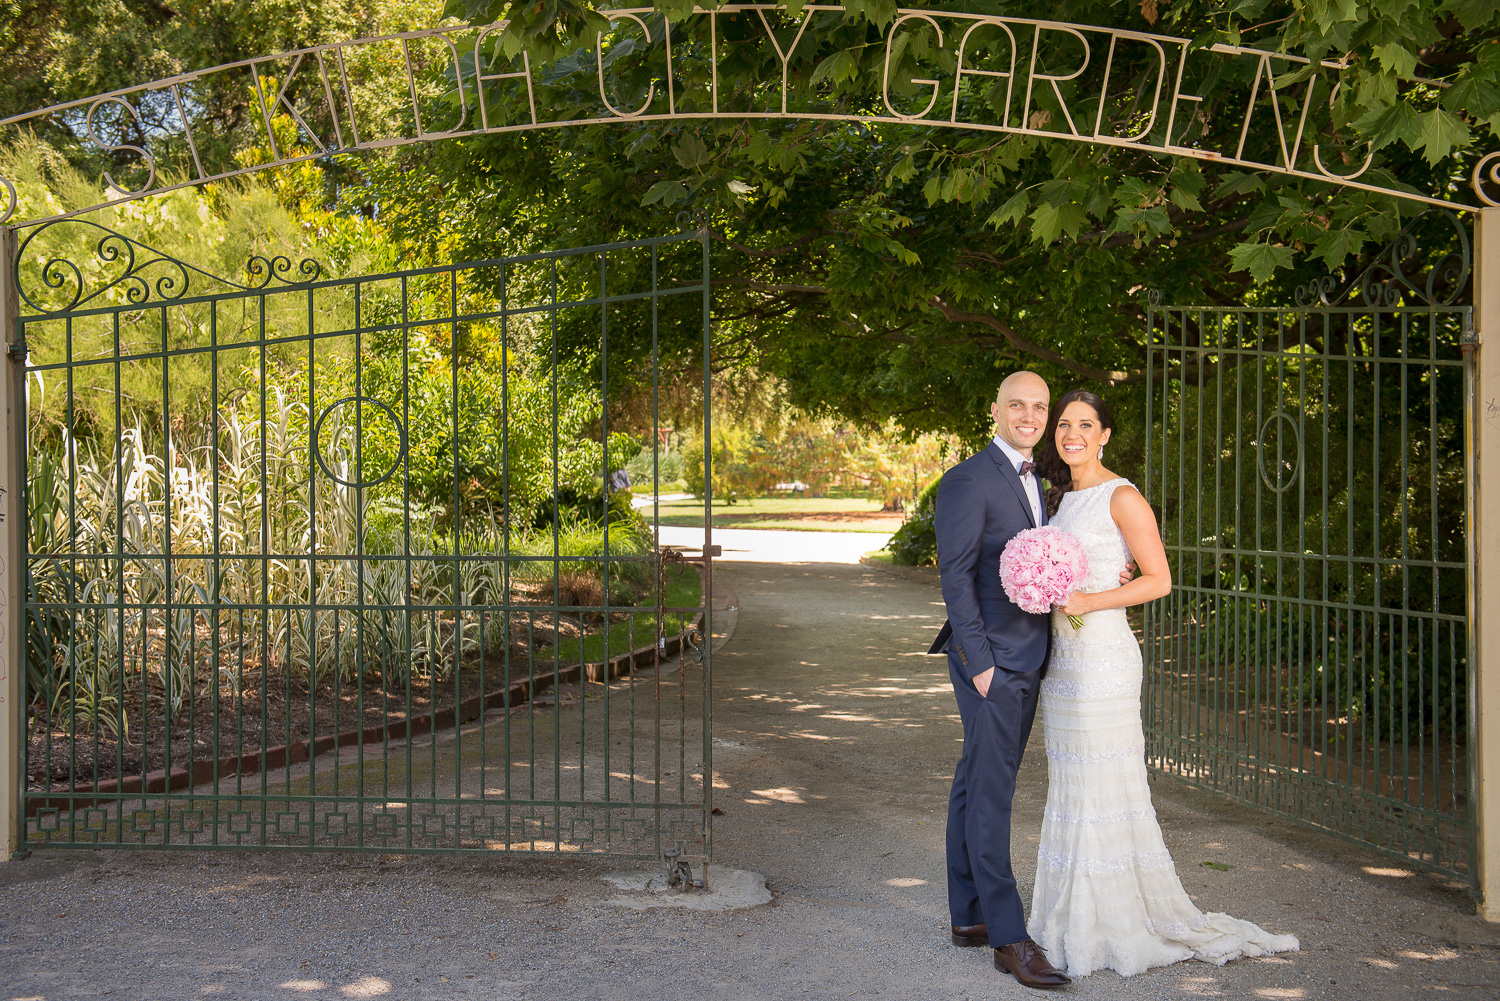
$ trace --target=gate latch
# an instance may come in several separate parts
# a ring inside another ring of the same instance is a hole
[[[687,631],[684,638],[686,643],[695,653],[695,663],[701,664],[705,661],[704,635],[700,628],[692,628]]]
[[[681,849],[669,849],[663,852],[667,885],[682,892],[686,892],[703,889],[704,881],[693,877],[691,864],[680,857],[682,853]]]

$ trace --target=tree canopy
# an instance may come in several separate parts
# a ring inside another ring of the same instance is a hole
[[[1168,301],[1227,305],[1249,300],[1290,303],[1292,284],[1327,272],[1353,273],[1424,206],[1314,180],[1042,136],[968,132],[921,123],[779,122],[739,117],[730,110],[717,119],[488,136],[406,150],[367,194],[408,239],[456,235],[464,254],[478,257],[509,250],[622,239],[670,230],[683,210],[710,226],[714,240],[719,362],[759,366],[783,378],[797,403],[874,421],[893,416],[913,430],[980,429],[985,403],[1001,370],[1026,364],[1063,379],[1125,384],[1144,379],[1144,289],[1160,289]],[[965,11],[1172,32],[1202,47],[1241,46],[1341,62],[1337,82],[1313,93],[1323,160],[1350,174],[1373,152],[1369,175],[1433,198],[1456,197],[1480,158],[1500,148],[1500,7],[1475,0],[1120,3],[1079,0],[1042,4],[968,0]],[[735,86],[741,110],[786,92],[855,115],[879,101],[883,28],[898,14],[894,3],[855,3],[811,13],[795,2],[765,16],[723,13],[717,72]],[[588,3],[450,0],[449,12],[483,22],[509,17],[508,34],[495,36],[492,67],[526,49],[552,62],[545,101],[598,105],[594,40],[607,19]],[[663,17],[682,38],[703,15],[682,4],[661,3],[650,42],[638,29],[601,46],[620,107],[632,107],[665,79]],[[1205,61],[1191,93],[1221,93],[1221,104],[1193,116],[1194,141],[1232,144],[1242,119],[1228,111],[1268,84],[1254,58]],[[919,30],[890,70],[894,90],[923,97],[921,78],[932,73],[943,101],[951,100],[955,44],[922,43]],[[1058,90],[1079,117],[1129,119],[1140,111],[1128,88],[1102,110],[1083,84],[1066,80]],[[1323,70],[1308,65],[1276,75],[1276,96],[1288,121],[1303,113],[1299,85]],[[683,57],[678,49],[671,73],[684,96],[713,63]],[[1120,49],[1112,70],[1120,80],[1143,79],[1151,56]],[[956,101],[996,101],[1001,81],[965,78]],[[519,88],[490,83],[491,108],[525,99]],[[770,30],[778,45],[733,45]],[[1078,61],[1059,48],[1054,75]]]
[[[909,429],[981,433],[985,401],[1001,371],[1025,364],[1056,378],[1125,386],[1144,379],[1144,290],[1184,304],[1291,303],[1294,284],[1327,273],[1354,275],[1423,205],[1292,174],[1061,137],[1095,122],[1098,135],[1169,129],[1169,116],[1145,113],[1158,61],[1148,45],[1122,45],[1083,61],[1066,31],[1013,35],[1008,48],[1045,70],[1022,135],[931,122],[778,121],[746,116],[786,102],[843,117],[915,114],[928,99],[966,112],[1011,115],[1006,42],[997,32],[941,39],[918,17],[894,37],[895,3],[855,0],[836,8],[723,9],[706,33],[707,7],[664,1],[638,21],[615,18],[586,0],[449,0],[444,14],[480,24],[508,20],[465,60],[419,66],[430,105],[472,103],[480,71],[489,116],[519,122],[534,98],[557,120],[668,99],[700,112],[712,78],[718,114],[702,119],[487,135],[404,147],[387,155],[323,157],[326,198],[343,212],[378,213],[415,255],[475,258],[656,235],[675,229],[685,213],[714,240],[716,364],[774,373],[796,404],[878,424],[893,418]],[[1206,98],[1184,103],[1171,142],[1206,149],[1243,147],[1245,109],[1262,109],[1251,143],[1272,163],[1277,132],[1264,128],[1266,108],[1309,134],[1282,157],[1307,161],[1315,144],[1325,167],[1429,198],[1473,201],[1468,178],[1500,148],[1500,7],[1487,0],[1029,0],[957,0],[908,8],[1070,22],[1192,39],[1181,92]],[[210,62],[377,29],[424,26],[416,4],[332,2],[293,12],[278,0],[214,0],[182,11],[142,0],[8,0],[19,13],[0,29],[0,67],[16,81],[0,114]],[[691,355],[699,331],[689,322],[662,328],[666,359]],[[643,359],[646,323],[616,323],[612,349]],[[202,115],[243,116],[250,91],[203,96]],[[375,107],[397,78],[372,66],[362,84]],[[563,330],[579,359],[596,352],[594,329]],[[221,157],[245,156],[244,140],[224,124]],[[534,89],[505,76],[531,65]]]

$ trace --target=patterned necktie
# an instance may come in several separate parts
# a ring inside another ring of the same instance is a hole
[[[1035,463],[1029,460],[1023,460],[1018,469],[1019,476],[1024,477],[1033,472],[1035,468]]]

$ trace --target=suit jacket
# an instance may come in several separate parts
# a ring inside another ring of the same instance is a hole
[[[1019,532],[1034,527],[1031,509],[1018,473],[1001,449],[993,442],[983,451],[947,470],[939,484],[934,518],[942,591],[949,616],[928,653],[941,653],[950,646],[969,679],[994,666],[1009,671],[1032,671],[1043,667],[1048,651],[1050,615],[1024,612],[1005,595],[999,575],[999,561],[1005,545]],[[1044,503],[1041,524],[1048,523]],[[1040,492],[1040,481],[1033,477],[1035,488]]]

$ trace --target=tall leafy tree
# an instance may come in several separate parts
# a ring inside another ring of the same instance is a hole
[[[0,119],[214,66],[372,34],[428,27],[442,18],[439,9],[422,0],[2,0],[0,14]],[[120,149],[111,154],[92,154],[91,168],[133,169],[135,158],[128,147],[152,147],[159,163],[186,175],[193,165],[186,148],[171,148],[179,113],[192,117],[198,156],[208,174],[233,168],[253,116],[254,84],[247,74],[221,75],[184,86],[181,110],[166,90],[137,99],[134,114],[125,114],[117,105],[104,104],[87,123],[84,108],[40,121],[40,136],[79,158],[93,145],[78,141],[89,126]],[[356,97],[362,108],[384,107],[385,102],[362,99],[361,89],[405,87],[393,67],[356,65],[352,68]],[[258,71],[274,76],[274,64]]]
[[[1422,206],[1324,182],[1109,146],[933,126],[751,120],[734,113],[779,101],[784,68],[792,103],[845,114],[884,114],[878,88],[894,4],[855,2],[836,12],[807,12],[795,2],[766,17],[721,16],[719,70],[725,111],[715,119],[497,135],[407,150],[374,186],[383,213],[412,239],[456,232],[469,255],[627,238],[668,232],[686,210],[714,233],[719,361],[763,367],[784,379],[796,403],[872,420],[895,417],[913,431],[964,427],[976,434],[998,371],[1026,363],[1066,380],[1127,384],[1144,379],[1144,289],[1160,289],[1169,300],[1210,303],[1291,301],[1292,284],[1327,271],[1353,273]],[[1345,63],[1336,92],[1318,94],[1316,139],[1330,168],[1352,173],[1373,152],[1367,179],[1437,198],[1456,196],[1479,157],[1500,147],[1500,7],[1482,0],[1333,0],[1143,3],[967,1],[962,10],[1164,32],[1194,39],[1195,46],[1238,45]],[[594,40],[608,20],[588,3],[450,0],[449,12],[480,22],[510,18],[508,33],[492,35],[491,68],[527,49],[540,65],[538,97],[554,114],[599,114]],[[704,16],[683,3],[661,3],[651,32],[615,33],[603,47],[618,107],[634,107],[665,79],[663,19],[682,40]],[[1258,68],[1254,59],[1197,62],[1184,90],[1216,97],[1175,141],[1232,148]],[[953,52],[917,30],[892,64],[896,100],[922,99],[915,76],[952,74]],[[679,111],[703,94],[711,60],[679,42],[673,51]],[[1139,109],[1128,92],[1102,110],[1086,88],[1061,84],[1074,115],[1126,124]],[[1276,82],[1285,117],[1301,113],[1296,85],[1322,70],[1282,67]],[[1122,49],[1113,68],[1118,80],[1145,80],[1148,67]],[[965,85],[959,103],[995,101],[994,86]],[[492,109],[522,100],[520,90],[491,84]],[[1062,112],[1039,96],[1036,128]],[[577,352],[596,350],[592,330],[574,331]]]

